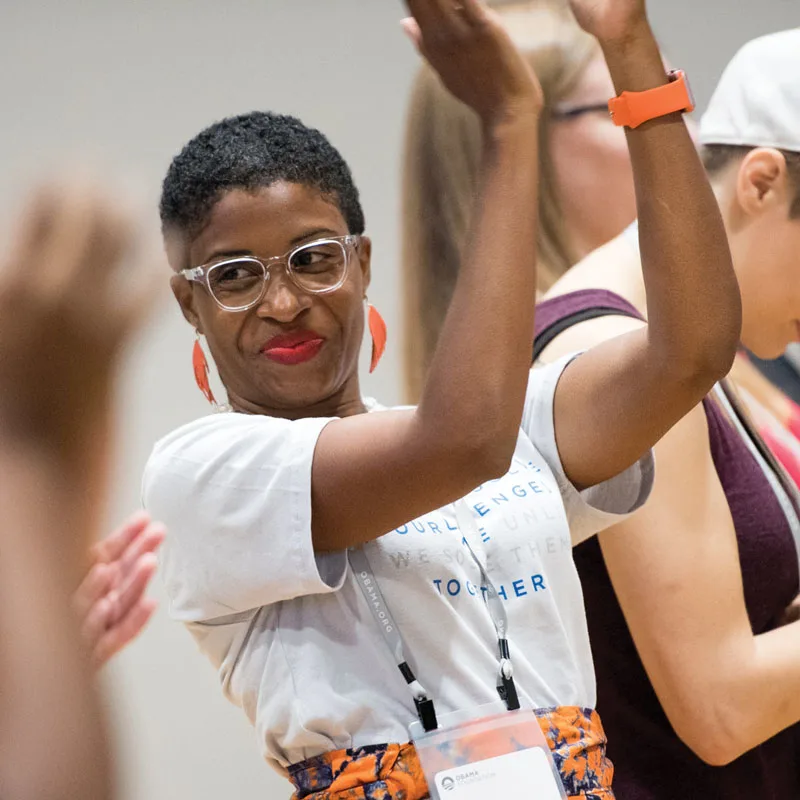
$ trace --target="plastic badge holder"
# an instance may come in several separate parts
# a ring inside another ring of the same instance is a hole
[[[440,728],[426,734],[419,722],[412,723],[410,730],[429,788],[431,800],[481,800],[507,798],[523,798],[527,800],[568,800],[548,744],[533,711],[524,709],[510,712],[499,702],[468,711],[447,715],[440,719]]]

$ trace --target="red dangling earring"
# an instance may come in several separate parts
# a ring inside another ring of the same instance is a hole
[[[387,339],[387,327],[383,318],[374,306],[368,303],[368,324],[372,340],[372,351],[370,373],[374,371],[385,351]]]
[[[210,385],[209,378],[209,367],[201,344],[199,331],[196,331],[196,338],[193,350],[193,367],[196,383],[208,402],[217,408],[217,404]]]

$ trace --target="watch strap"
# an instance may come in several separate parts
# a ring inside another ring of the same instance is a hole
[[[661,86],[641,92],[624,92],[609,101],[609,111],[615,125],[635,128],[652,119],[678,112],[692,112],[695,106],[691,91],[685,73],[677,70],[669,73],[669,82]]]

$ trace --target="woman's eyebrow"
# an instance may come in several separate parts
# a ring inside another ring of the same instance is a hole
[[[302,234],[292,239],[290,243],[291,245],[295,245],[309,239],[322,236],[327,237],[342,235],[340,233],[329,228],[317,228]]]
[[[253,255],[252,251],[244,249],[240,249],[236,250],[226,250],[214,251],[205,259],[203,263],[208,263],[216,260],[241,256],[251,256]]]
[[[319,237],[324,237],[341,236],[339,232],[329,228],[316,228],[300,234],[289,241],[289,249],[306,241]],[[217,260],[242,256],[254,256],[255,254],[252,250],[246,249],[225,249],[223,250],[215,250],[205,259],[203,263],[209,263]]]

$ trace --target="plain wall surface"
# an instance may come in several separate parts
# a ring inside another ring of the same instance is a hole
[[[363,386],[389,404],[400,400],[398,237],[400,152],[405,101],[417,57],[398,29],[403,7],[399,0],[169,0],[123,3],[116,0],[0,0],[0,92],[4,103],[0,131],[0,208],[5,220],[18,204],[20,188],[64,157],[79,154],[133,181],[149,210],[147,225],[157,231],[156,203],[161,180],[173,154],[202,127],[226,115],[262,108],[293,113],[327,133],[351,164],[360,189],[374,246],[372,300],[382,311],[389,326],[390,344],[380,369]],[[288,785],[260,761],[258,743],[243,713],[223,701],[213,669],[198,655],[189,635],[169,619],[159,580],[152,590],[164,604],[144,636],[117,660],[109,672],[120,753],[120,773],[124,800],[251,800],[289,797]],[[122,391],[119,456],[109,525],[138,506],[141,469],[154,441],[176,426],[208,410],[194,384],[190,364],[193,335],[166,293],[165,300],[128,361]],[[688,71],[702,109],[725,63],[742,43],[759,34],[800,24],[797,0],[768,0],[736,6],[728,0],[651,0],[651,17],[670,61]]]

